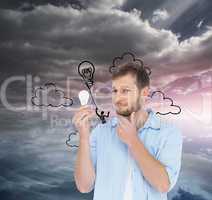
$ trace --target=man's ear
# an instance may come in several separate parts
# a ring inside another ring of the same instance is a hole
[[[149,93],[149,87],[147,86],[145,87],[141,90],[141,95],[144,97],[148,97]]]

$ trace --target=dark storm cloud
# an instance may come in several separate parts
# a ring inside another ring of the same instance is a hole
[[[121,8],[126,1],[127,0],[80,0],[81,4],[85,7],[90,8],[105,9],[116,8]]]
[[[177,41],[173,41],[171,46],[170,47],[163,50],[155,56],[156,60],[159,59],[158,61],[159,63],[163,63],[163,65],[168,65],[173,67],[176,66],[176,71],[181,69],[184,68],[184,70],[189,69],[187,70],[191,69],[195,70],[196,67],[201,66],[202,70],[205,68],[210,69],[211,64],[212,60],[211,59],[212,45],[211,40],[212,42],[212,28],[208,26],[208,30],[200,36],[195,36],[181,42]]]
[[[129,50],[133,50],[137,52],[141,55],[145,55],[146,53],[158,51],[162,48],[167,46],[171,41],[170,39],[176,36],[171,36],[169,32],[161,32],[152,28],[147,22],[143,22],[139,17],[140,13],[135,11],[131,13],[127,13],[117,10],[107,10],[105,11],[92,9],[79,11],[71,8],[60,8],[50,5],[46,6],[40,6],[32,11],[25,13],[18,11],[2,10],[0,23],[6,28],[2,31],[1,42],[1,60],[3,71],[8,71],[8,64],[15,72],[19,72],[31,69],[36,71],[48,69],[50,64],[53,68],[57,68],[59,63],[55,61],[74,60],[78,61],[86,58],[91,60],[95,60],[100,63],[110,60],[116,55],[120,55],[124,51]],[[156,37],[168,39],[160,40]]]
[[[153,11],[160,7],[165,1],[166,3],[166,0],[147,0],[143,1],[137,0],[128,0],[123,4],[122,9],[128,11],[133,10],[131,9],[136,8],[142,11],[142,16],[143,14],[144,18],[150,18],[152,15]]]
[[[2,0],[0,3],[0,8],[7,9],[19,9],[23,11],[26,11],[33,10],[35,6],[42,5],[52,4],[52,5],[65,7],[68,6],[79,6],[79,8],[83,6],[82,5],[79,0],[15,0],[17,1],[11,0]]]
[[[197,1],[196,4],[192,5],[187,11],[181,14],[178,19],[176,19],[174,23],[169,26],[171,27],[169,27],[172,31],[176,33],[180,33],[181,37],[180,39],[183,40],[190,37],[192,35],[198,35],[202,34],[205,30],[206,26],[212,25],[212,11],[211,13],[212,6],[212,2],[209,0],[205,0],[201,1]],[[200,25],[201,22],[201,26]]]
[[[198,71],[200,66],[205,69],[210,68],[211,58],[211,38],[212,32],[209,26],[203,34],[180,42],[177,35],[170,30],[158,29],[152,26],[148,20],[143,19],[141,11],[135,9],[128,12],[118,9],[120,5],[124,5],[124,1],[98,1],[98,5],[94,2],[86,1],[87,9],[78,10],[71,7],[61,7],[50,5],[35,6],[33,10],[25,12],[18,10],[10,10],[2,9],[0,15],[0,25],[5,28],[1,31],[0,44],[1,80],[4,74],[11,75],[15,75],[29,73],[41,76],[42,80],[50,81],[52,79],[57,82],[64,82],[65,76],[77,76],[77,65],[83,60],[89,60],[93,62],[96,68],[96,80],[102,81],[102,76],[106,82],[109,77],[108,68],[111,64],[113,58],[120,55],[124,52],[131,51],[138,57],[142,58],[154,69],[153,77],[155,73],[159,77],[164,74],[177,73],[186,70],[193,73],[194,70]],[[98,69],[103,68],[104,76]],[[114,6],[108,6],[112,2]]]
[[[58,60],[66,60],[70,59],[70,55],[68,51],[67,52],[61,49],[57,49],[57,44],[54,45],[54,41],[51,41],[51,37],[49,37],[49,30],[53,30],[54,28],[63,29],[63,26],[68,23],[68,19],[64,17],[57,14],[51,16],[47,13],[43,12],[39,13],[39,8],[37,13],[33,11],[25,14],[19,11],[6,10],[2,10],[1,15],[1,24],[5,27],[1,35],[1,46],[0,44],[1,52],[0,56],[1,62],[1,71],[3,72],[8,70],[8,66],[10,68],[12,74],[21,73],[32,72],[30,73],[49,70],[59,67],[61,65],[53,61]],[[41,14],[41,18],[37,17]],[[73,63],[70,61],[70,65]]]
[[[129,11],[136,8],[142,11],[142,17],[149,20],[154,27],[160,28],[164,28],[168,29],[177,34],[180,35],[180,39],[181,41],[194,35],[199,35],[204,32],[207,25],[212,25],[212,15],[211,11],[212,7],[212,2],[209,0],[204,0],[200,1],[194,0],[187,0],[183,1],[179,0],[174,1],[158,0],[143,1],[135,0],[130,0],[123,5],[123,9]],[[203,19],[201,28],[197,26]],[[168,17],[164,17],[165,13]]]

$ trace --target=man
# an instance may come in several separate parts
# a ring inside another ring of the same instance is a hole
[[[120,69],[112,75],[112,102],[115,108],[117,116],[111,118],[107,123],[99,125],[90,132],[90,120],[96,113],[89,107],[81,107],[78,112],[74,115],[73,122],[79,131],[80,137],[80,143],[78,151],[74,175],[76,184],[79,191],[83,193],[90,192],[94,187],[94,200],[167,200],[167,194],[173,187],[176,183],[180,171],[182,150],[182,136],[179,130],[174,126],[164,122],[150,109],[144,110],[145,97],[148,97],[150,81],[146,71],[134,63],[128,63],[118,68]]]

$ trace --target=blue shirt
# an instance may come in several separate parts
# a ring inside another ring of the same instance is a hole
[[[90,150],[92,163],[95,169],[96,177],[94,187],[94,196],[93,200],[123,200],[124,192],[128,170],[128,162],[131,162],[132,170],[132,192],[133,200],[167,200],[167,193],[160,192],[149,183],[145,178],[141,170],[136,162],[129,152],[127,145],[120,140],[116,132],[117,122],[117,117],[113,117],[104,124],[100,124],[91,131],[90,140]],[[182,144],[182,136],[180,131],[175,126],[160,119],[151,109],[147,109],[149,115],[143,127],[138,130],[138,135],[140,140],[144,145],[145,147],[154,158],[158,160],[164,165],[169,177],[170,185],[169,192],[174,186],[178,178],[181,166]]]

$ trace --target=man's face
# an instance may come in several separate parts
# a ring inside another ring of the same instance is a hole
[[[129,74],[122,76],[117,78],[112,81],[112,102],[114,106],[117,113],[118,114],[123,115],[121,116],[129,117],[133,111],[138,111],[142,106],[141,99],[142,101],[142,90],[139,91],[139,90],[136,84],[136,79],[133,75]]]

